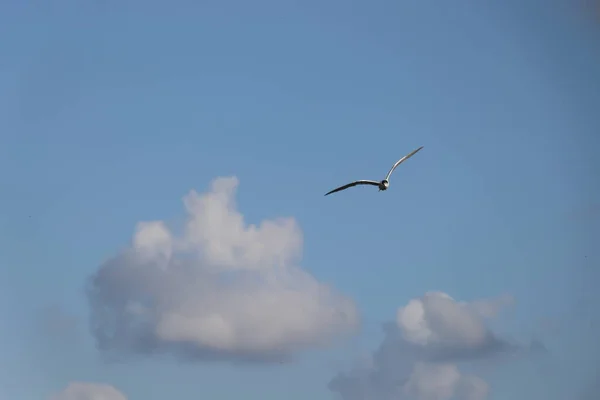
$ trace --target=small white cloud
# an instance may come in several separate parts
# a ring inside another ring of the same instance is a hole
[[[93,383],[77,382],[71,382],[65,389],[51,397],[50,400],[127,400],[127,397],[121,392],[111,385]]]
[[[408,305],[399,309],[397,313],[397,324],[409,342],[423,346],[432,345],[469,347],[474,348],[483,346],[490,338],[491,334],[485,326],[484,317],[494,316],[499,305],[497,301],[479,301],[472,303],[457,302],[447,294],[439,292],[429,292],[420,298],[411,300]]]
[[[215,179],[208,193],[200,194],[193,191],[183,199],[188,216],[182,235],[174,234],[162,220],[138,224],[131,246],[119,255],[101,266],[91,280],[88,293],[92,310],[93,331],[102,349],[150,353],[164,348],[198,358],[264,358],[284,356],[304,348],[324,345],[340,335],[352,332],[359,324],[358,313],[353,301],[317,280],[298,265],[302,249],[302,232],[293,218],[282,218],[264,221],[258,225],[248,225],[235,205],[236,177]]]
[[[519,348],[500,339],[486,326],[484,319],[494,317],[502,306],[512,302],[511,297],[464,302],[457,301],[444,292],[427,292],[421,297],[412,299],[397,311],[396,321],[385,325],[385,337],[370,359],[371,363],[345,372],[341,372],[330,381],[329,389],[340,394],[342,400],[484,400],[488,395],[489,389],[487,383],[479,377],[461,374],[455,362],[469,362]]]

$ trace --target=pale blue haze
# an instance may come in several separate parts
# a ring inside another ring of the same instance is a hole
[[[525,342],[538,337],[549,350],[548,354],[494,365],[479,374],[492,385],[492,400],[573,400],[598,374],[598,280],[600,224],[600,15],[583,8],[583,1],[387,1],[150,1],[25,2],[9,0],[0,5],[0,213],[0,400],[41,400],[75,380],[110,383],[134,399],[154,400],[175,399],[331,399],[327,384],[335,374],[378,346],[382,336],[379,324],[394,318],[398,307],[429,290],[441,290],[462,301],[511,294],[517,304],[496,323],[499,331]],[[359,336],[332,349],[303,353],[294,365],[240,366],[207,363],[183,364],[156,356],[116,365],[102,363],[87,329],[88,308],[83,290],[85,281],[101,262],[127,244],[137,221],[183,218],[182,196],[192,189],[204,192],[213,178],[231,175],[240,178],[238,207],[250,223],[284,215],[296,218],[304,233],[303,267],[357,301],[364,322]],[[395,171],[388,192],[361,187],[323,198],[326,191],[354,179],[381,179],[396,159],[422,144],[425,148]],[[54,306],[78,318],[74,337],[48,334],[44,308]]]

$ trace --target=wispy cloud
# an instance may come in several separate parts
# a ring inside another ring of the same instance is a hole
[[[92,313],[92,331],[101,350],[115,354],[147,354],[166,351],[194,359],[212,360],[281,360],[302,349],[325,345],[338,336],[353,332],[359,323],[359,315],[353,301],[320,282],[298,266],[303,244],[302,232],[293,218],[282,218],[262,221],[259,225],[247,225],[242,214],[236,209],[235,198],[238,181],[236,177],[216,178],[207,193],[199,194],[193,191],[183,198],[188,217],[182,233],[178,236],[162,221],[144,222],[139,224],[129,247],[102,265],[90,279],[87,291]]]

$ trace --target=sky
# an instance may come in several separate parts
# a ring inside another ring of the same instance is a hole
[[[8,1],[0,8],[0,152],[0,400],[274,399],[405,400],[591,400],[600,397],[599,301],[600,173],[600,8],[590,1],[538,0],[492,2],[456,1],[219,1]],[[324,197],[325,192],[356,179],[380,180],[397,159],[421,145],[425,148],[393,172],[387,192],[362,186]]]

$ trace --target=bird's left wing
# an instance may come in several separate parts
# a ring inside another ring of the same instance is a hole
[[[403,162],[412,156],[423,148],[423,145],[415,150],[403,157],[394,164],[388,173],[385,179],[389,181],[389,179],[394,170]]]
[[[325,194],[325,196],[326,196],[333,193],[344,190],[350,187],[352,187],[358,185],[370,185],[379,186],[379,182],[370,180],[358,180],[356,181],[337,188]]]

